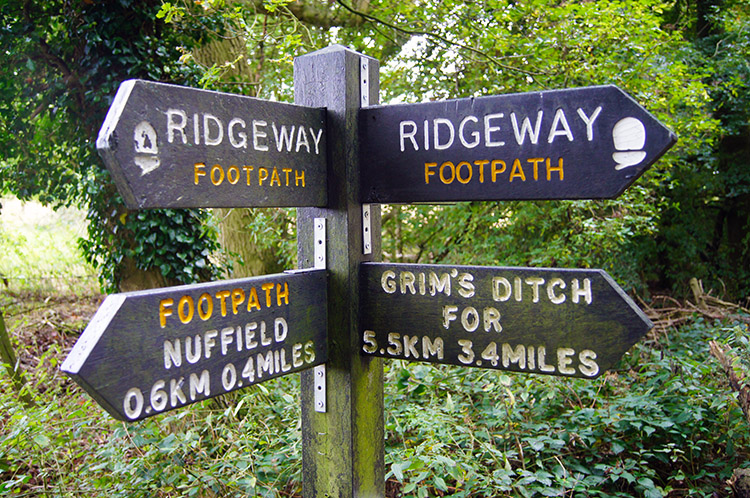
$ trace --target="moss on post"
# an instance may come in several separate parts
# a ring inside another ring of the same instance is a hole
[[[301,105],[327,108],[328,166],[328,208],[307,208],[298,210],[298,263],[300,268],[313,267],[313,222],[316,217],[324,217],[327,223],[328,315],[329,361],[327,365],[327,412],[315,412],[313,404],[313,372],[308,370],[302,376],[303,494],[307,497],[384,497],[383,365],[380,359],[363,357],[359,353],[359,266],[361,262],[378,260],[380,253],[380,209],[374,206],[371,212],[373,243],[372,255],[363,256],[362,213],[359,192],[360,165],[357,138],[357,115],[361,100],[360,64],[363,56],[340,46],[334,46],[296,59],[295,64],[295,102]],[[369,102],[377,103],[378,62],[368,57]]]

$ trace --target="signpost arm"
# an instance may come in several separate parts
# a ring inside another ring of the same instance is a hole
[[[372,253],[364,255],[362,228],[363,218],[359,192],[360,165],[357,141],[358,111],[361,101],[361,85],[360,67],[363,56],[341,46],[334,46],[296,59],[294,65],[295,102],[301,105],[327,108],[328,208],[299,208],[298,213],[298,264],[300,268],[312,267],[314,262],[313,235],[315,218],[325,217],[327,224],[327,267],[329,272],[328,321],[329,361],[327,365],[327,386],[326,413],[315,411],[314,397],[315,385],[313,370],[302,372],[302,419],[303,493],[305,497],[384,497],[383,363],[381,359],[360,356],[359,349],[359,264],[364,261],[377,261],[380,256],[380,208],[373,205],[370,210]],[[378,87],[378,60],[367,58],[369,103],[377,103]]]

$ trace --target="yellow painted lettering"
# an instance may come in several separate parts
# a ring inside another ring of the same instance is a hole
[[[479,167],[479,179],[480,183],[484,183],[484,169],[485,165],[489,164],[490,160],[477,160],[473,163]]]
[[[440,179],[443,184],[450,184],[455,178],[455,165],[449,161],[445,161],[441,166],[439,171],[439,175]],[[444,175],[444,171],[446,168],[450,169],[451,175],[448,180]]]
[[[300,186],[305,187],[305,174],[304,170],[298,170],[300,171],[295,171],[295,186]]]
[[[203,176],[206,176],[206,172],[202,169],[205,168],[205,163],[195,163],[194,166],[194,184],[197,185],[199,184],[199,178]]]
[[[233,314],[237,315],[240,306],[244,302],[245,298],[245,294],[243,290],[239,288],[237,288],[232,291],[231,295],[231,299]]]
[[[192,319],[194,315],[194,301],[188,294],[179,299],[178,306],[178,314],[180,321],[184,324],[189,323]]]
[[[425,163],[425,184],[429,184],[429,177],[435,175],[435,172],[430,170],[430,168],[432,168],[437,167],[437,163]]]
[[[259,186],[262,186],[263,182],[268,178],[268,169],[263,167],[260,167],[258,173],[258,182]]]
[[[513,165],[511,173],[510,172],[509,182],[513,182],[514,178],[519,178],[523,181],[525,181],[525,175],[523,170],[519,159],[515,159]]]
[[[228,290],[223,290],[216,293],[216,297],[220,300],[221,310],[221,314],[222,316],[226,316],[227,311],[226,302],[226,298],[230,296],[231,292]]]
[[[536,182],[538,179],[538,167],[539,163],[544,162],[544,158],[530,158],[532,159],[527,159],[527,162],[531,163],[533,166],[533,177]]]
[[[493,160],[491,163],[491,168],[492,182],[495,183],[497,178],[497,175],[505,172],[506,168],[506,163],[501,160]],[[498,165],[502,167],[498,168]]]
[[[271,281],[267,283],[261,285],[262,290],[264,290],[266,294],[266,305],[267,307],[271,307],[271,291],[274,287],[274,285]]]
[[[472,166],[470,163],[463,161],[465,162],[459,162],[456,168],[456,177],[461,184],[467,184],[471,179],[473,175]],[[468,175],[464,177],[461,176],[461,170],[463,165],[468,169]]]
[[[230,165],[227,171],[226,176],[229,183],[233,185],[237,184],[240,178],[240,172],[239,168],[235,165]]]
[[[562,181],[564,180],[563,159],[561,156],[558,160],[558,167],[552,167],[550,163],[550,158],[546,158],[546,175],[547,181],[551,181],[551,175],[553,171],[558,172],[559,180]]]
[[[159,309],[159,315],[160,325],[163,329],[166,325],[166,319],[168,316],[172,316],[173,312],[172,307],[174,303],[173,299],[169,298],[160,300]]]
[[[247,311],[250,312],[254,308],[260,310],[261,308],[258,297],[256,288],[252,287],[249,294],[248,300]]]
[[[211,317],[213,309],[213,302],[211,297],[208,293],[204,293],[199,297],[198,302],[197,309],[199,317],[204,321],[208,320]],[[205,304],[205,311],[204,308],[204,302]]]
[[[288,284],[286,281],[283,285],[283,291],[281,284],[277,284],[277,292],[276,290],[277,298],[277,306],[282,306],[282,297],[286,305],[290,304],[289,303],[289,293]]]
[[[249,186],[251,183],[251,173],[254,169],[254,167],[249,165],[245,165],[244,164],[243,169],[246,173],[246,184]]]
[[[224,172],[219,164],[214,164],[216,165],[212,166],[210,174],[211,182],[216,186],[220,185],[224,179]],[[216,173],[218,173],[218,178],[216,174]]]
[[[270,186],[273,186],[275,183],[277,186],[281,186],[280,178],[276,167],[274,167],[272,171],[271,177]],[[300,127],[300,131],[304,128]]]

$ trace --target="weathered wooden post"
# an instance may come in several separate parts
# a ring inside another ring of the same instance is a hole
[[[381,359],[359,355],[359,268],[361,262],[378,260],[380,256],[380,211],[378,206],[364,207],[359,203],[360,170],[358,144],[358,110],[362,104],[377,103],[379,62],[338,45],[295,59],[294,72],[295,102],[302,106],[327,107],[328,203],[326,208],[298,208],[298,266],[305,269],[314,266],[314,224],[316,218],[325,218],[327,238],[329,361],[326,366],[326,383],[325,412],[315,411],[316,372],[310,369],[302,373],[303,493],[305,497],[372,497],[384,495],[383,363]],[[365,247],[365,230],[372,235],[369,249]]]
[[[382,497],[385,493],[384,446],[383,357],[531,373],[594,378],[612,366],[652,326],[649,320],[607,274],[600,270],[520,268],[380,263],[380,208],[363,202],[389,203],[615,198],[677,141],[675,136],[616,86],[607,86],[377,107],[379,62],[337,45],[294,60],[295,105],[138,80],[123,82],[97,139],[98,149],[130,208],[298,206],[298,272],[114,295],[105,301],[61,367],[115,417],[130,422],[301,370],[303,492],[306,498]]]

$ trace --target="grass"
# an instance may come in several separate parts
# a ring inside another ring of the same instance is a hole
[[[90,294],[97,286],[95,271],[85,262],[77,248],[77,240],[85,233],[85,216],[80,211],[70,208],[66,208],[55,211],[34,202],[24,203],[14,198],[2,198],[0,204],[0,275],[6,289],[13,292],[80,293]]]
[[[386,364],[385,420],[387,488],[388,497],[502,497],[531,496],[596,497],[729,497],[732,469],[746,465],[750,456],[750,431],[719,367],[708,353],[708,340],[747,345],[748,324],[736,316],[714,321],[696,315],[680,326],[651,334],[627,353],[616,370],[594,381],[499,373],[494,371],[391,361]],[[102,300],[92,287],[66,281],[61,268],[87,269],[62,244],[75,247],[76,228],[64,221],[53,222],[45,215],[38,230],[14,230],[33,246],[48,237],[50,250],[46,255],[15,259],[23,271],[9,265],[1,268],[16,280],[0,291],[0,305],[35,406],[29,407],[16,394],[5,371],[0,375],[0,496],[27,497],[298,497],[301,489],[301,431],[298,375],[291,375],[129,425],[113,420],[59,370],[60,363]]]

